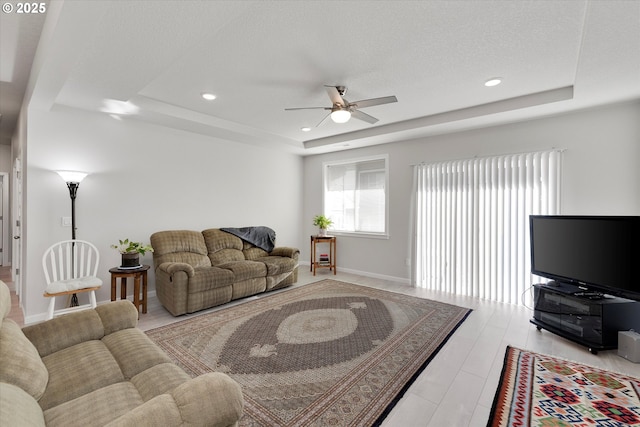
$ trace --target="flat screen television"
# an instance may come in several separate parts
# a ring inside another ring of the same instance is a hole
[[[596,293],[608,294],[640,301],[640,216],[547,216],[531,215],[530,220],[531,264],[531,273],[559,282],[573,284],[582,289]]]

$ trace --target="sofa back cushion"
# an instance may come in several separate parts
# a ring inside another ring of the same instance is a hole
[[[186,230],[169,230],[157,232],[151,235],[150,242],[154,250],[153,254],[154,268],[165,262],[179,262],[188,264],[195,268],[211,266],[211,262],[207,255],[207,248],[202,233],[196,231]]]
[[[208,252],[208,256],[212,265],[215,266],[235,261],[244,261],[245,257],[242,251],[243,249],[243,241],[238,237],[229,233],[222,231],[219,229],[207,229],[202,232]]]
[[[243,242],[243,252],[245,259],[250,260],[254,260],[268,256],[270,256],[268,252],[252,244],[247,242]]]

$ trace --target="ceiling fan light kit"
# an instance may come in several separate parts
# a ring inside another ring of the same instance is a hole
[[[330,113],[331,117],[332,120],[336,123],[344,123],[348,122],[351,117],[351,113],[347,110],[340,108]]]
[[[361,108],[397,102],[396,96],[391,96],[361,100],[354,102],[350,102],[344,98],[347,88],[344,86],[325,86],[328,95],[332,103],[332,107],[313,107],[291,108],[286,108],[285,111],[312,109],[321,109],[330,111],[318,125],[319,127],[329,116],[336,123],[346,123],[353,117],[371,124],[377,123],[378,119],[359,110]]]

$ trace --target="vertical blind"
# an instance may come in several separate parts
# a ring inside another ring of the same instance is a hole
[[[530,305],[530,295],[524,291],[532,284],[533,277],[530,273],[529,214],[558,214],[560,197],[561,151],[550,151],[416,165],[414,171],[414,217],[413,226],[414,240],[412,280],[415,286],[513,304]]]

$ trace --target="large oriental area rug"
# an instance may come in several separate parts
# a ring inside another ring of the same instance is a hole
[[[496,393],[488,426],[506,426],[609,427],[640,426],[640,379],[549,356],[507,347],[501,380]]]
[[[452,305],[332,280],[323,280],[149,331],[150,338],[163,348],[181,367],[194,376],[213,371],[225,372],[241,384],[245,398],[245,410],[240,426],[370,426],[380,422],[411,383],[471,311]]]

